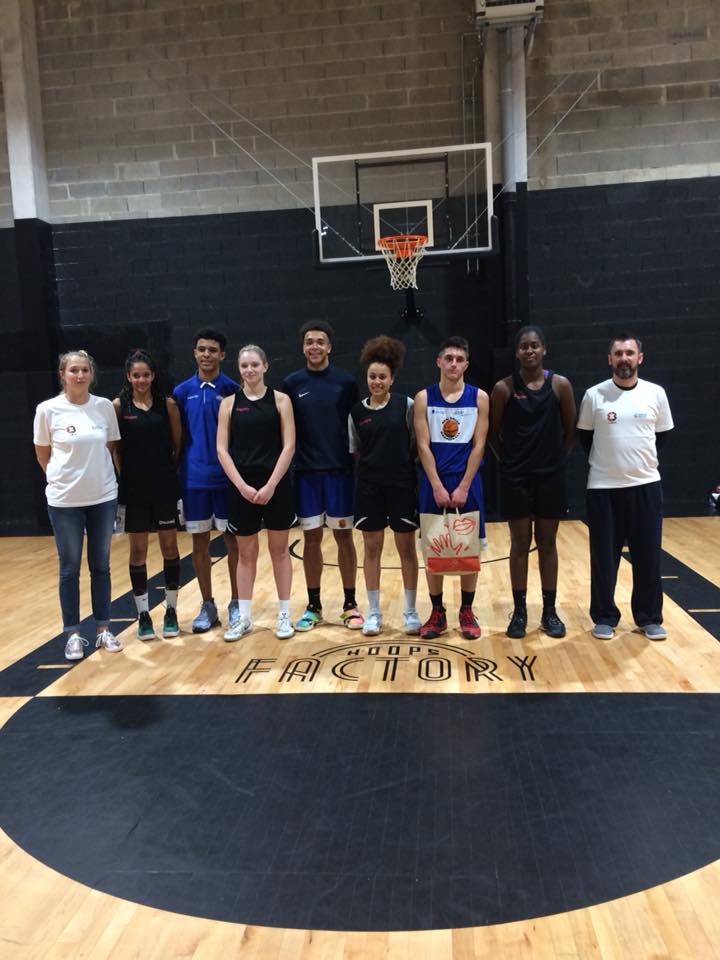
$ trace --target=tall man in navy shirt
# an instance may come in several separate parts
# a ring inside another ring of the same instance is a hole
[[[353,539],[354,477],[348,437],[348,414],[358,399],[358,386],[353,376],[330,365],[333,331],[329,323],[315,319],[303,325],[300,334],[306,367],[287,376],[279,388],[290,396],[296,422],[295,484],[296,510],[304,536],[303,564],[308,593],[308,608],[295,626],[298,631],[309,631],[323,621],[320,592],[323,563],[322,543],[324,523],[332,530],[337,545],[339,566],[344,592],[342,620],[349,629],[362,629],[364,620],[356,605],[355,592],[357,560]]]
[[[183,448],[180,470],[181,486],[186,528],[193,536],[193,564],[202,595],[202,604],[199,613],[193,622],[193,633],[205,632],[219,623],[218,611],[212,594],[210,548],[210,532],[213,527],[225,533],[228,517],[228,480],[217,458],[216,443],[218,412],[222,399],[238,390],[239,385],[221,372],[220,367],[225,355],[226,337],[213,329],[202,329],[195,334],[193,351],[198,370],[192,377],[176,386],[173,396],[180,410],[183,428]],[[225,534],[232,599],[228,608],[228,618],[230,627],[239,616],[236,581],[238,553],[235,536]]]

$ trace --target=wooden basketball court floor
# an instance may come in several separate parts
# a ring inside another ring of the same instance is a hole
[[[396,555],[386,544],[383,593],[387,630],[371,641],[338,625],[339,578],[335,566],[326,567],[322,596],[328,624],[284,642],[274,637],[274,588],[263,546],[253,612],[256,630],[238,644],[224,644],[221,627],[201,636],[188,632],[200,598],[193,579],[179,593],[180,637],[141,643],[128,614],[127,540],[116,538],[112,554],[114,611],[125,647],[121,653],[94,652],[75,666],[62,661],[54,545],[50,538],[8,538],[0,541],[5,597],[0,663],[0,951],[1,958],[244,958],[462,960],[469,958],[720,958],[720,777],[718,773],[720,666],[720,517],[666,519],[664,541],[666,642],[651,644],[629,619],[630,565],[622,561],[616,596],[624,617],[612,642],[590,637],[587,535],[579,520],[561,523],[559,610],[568,627],[567,637],[555,641],[536,630],[540,609],[536,559],[531,557],[528,637],[518,642],[503,635],[510,609],[506,526],[492,523],[476,604],[484,635],[470,644],[454,630],[458,585],[445,587],[452,628],[434,645],[400,634],[402,593]],[[224,622],[228,594],[225,560],[214,564],[214,586]],[[299,616],[305,596],[301,562],[295,559],[292,613]],[[151,575],[161,568],[155,545],[148,564]],[[429,607],[421,574],[419,613]],[[189,536],[181,535],[181,556],[190,552]],[[326,557],[335,560],[330,535],[326,533]]]

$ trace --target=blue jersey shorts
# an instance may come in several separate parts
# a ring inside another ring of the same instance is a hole
[[[224,532],[227,526],[228,515],[228,500],[229,486],[220,488],[208,488],[204,489],[196,488],[183,490],[182,495],[184,521],[186,530],[191,533],[203,533],[208,532],[214,528]]]
[[[294,479],[296,511],[301,529],[315,529],[326,525],[332,529],[352,529],[354,521],[354,505],[355,483],[353,471],[336,470],[338,471],[296,472]]]

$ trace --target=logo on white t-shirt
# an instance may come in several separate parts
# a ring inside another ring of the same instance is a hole
[[[610,423],[615,423],[617,420],[617,413],[613,411],[609,411],[607,414],[607,421]]]
[[[66,432],[71,435],[73,435],[77,432],[77,428],[73,425],[68,425],[66,428]]]

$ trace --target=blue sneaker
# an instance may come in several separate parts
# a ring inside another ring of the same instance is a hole
[[[366,636],[376,636],[382,631],[383,625],[383,619],[380,611],[369,611],[366,616],[362,627],[362,633]]]
[[[199,613],[193,621],[192,626],[193,633],[203,633],[208,631],[213,627],[219,624],[219,621],[217,608],[213,600],[203,601]]]
[[[598,639],[605,640],[609,640],[613,638],[614,634],[614,629],[611,625],[598,623],[594,625],[592,632],[592,636]]]
[[[232,628],[240,617],[239,602],[237,599],[232,599],[228,605],[228,627]]]
[[[653,641],[659,641],[667,639],[667,632],[663,626],[657,623],[650,623],[641,628],[646,638],[647,638]]]
[[[315,610],[307,608],[301,618],[295,622],[295,630],[302,632],[307,632],[311,630],[316,626],[323,623],[322,610]]]
[[[403,613],[403,630],[406,635],[417,635],[419,634],[422,623],[415,608],[407,610]]]

